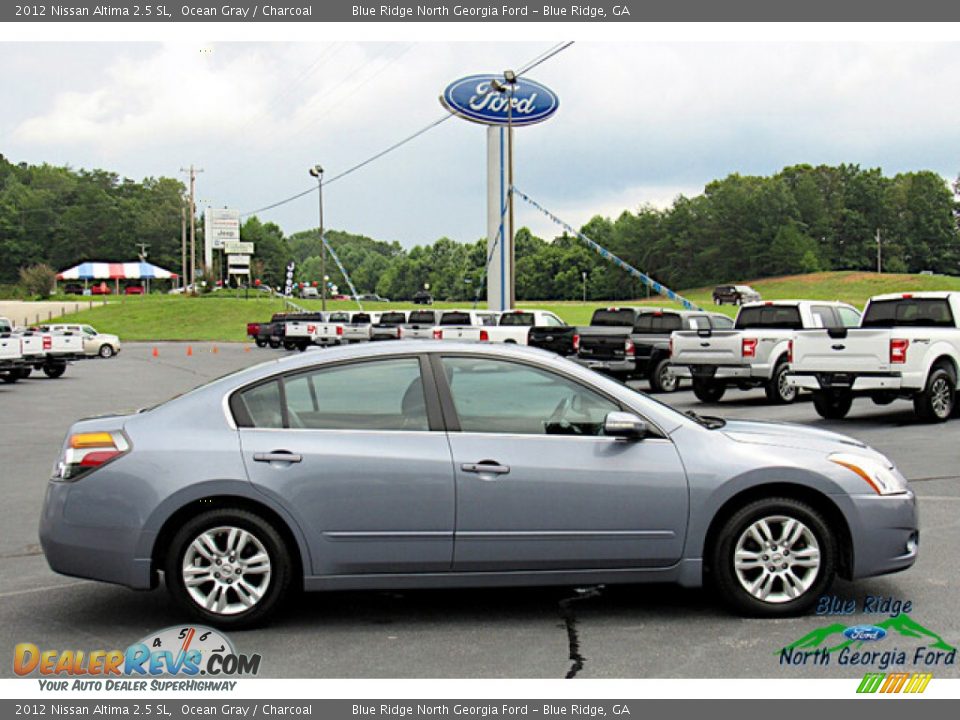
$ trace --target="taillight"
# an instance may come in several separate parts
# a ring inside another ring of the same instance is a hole
[[[787,362],[792,364],[793,360],[794,341],[792,340],[788,340],[787,349]]]
[[[573,349],[575,352],[579,351],[580,343],[580,338],[579,334],[574,334],[572,342],[573,342]]]
[[[437,340],[441,340],[443,336],[442,331],[442,330],[438,328],[433,330],[433,338]]]
[[[907,350],[909,346],[909,339],[891,339],[889,347],[889,360],[891,364],[902,364],[906,363]]]
[[[479,335],[479,340],[482,342],[488,342],[489,340],[489,335],[487,330],[485,330],[481,329]]]
[[[758,341],[756,338],[743,338],[742,343],[742,357],[747,358],[754,358],[756,355],[756,348]]]
[[[52,337],[48,336],[42,336],[42,346],[43,350],[48,350],[52,349]]]
[[[668,357],[672,357],[674,353],[674,339],[672,335],[669,339],[668,346]]]
[[[123,433],[119,431],[110,432],[93,432],[72,434],[68,437],[63,455],[55,470],[55,479],[70,481],[76,480],[109,462],[127,453],[131,447]]]
[[[632,340],[627,339],[625,342],[624,351],[626,355],[633,355],[635,352],[635,346]]]
[[[398,326],[397,331],[397,335],[398,339],[402,338],[403,336],[403,330],[402,326]]]
[[[343,335],[344,329],[342,325],[337,325],[336,328],[336,335],[341,336]]]

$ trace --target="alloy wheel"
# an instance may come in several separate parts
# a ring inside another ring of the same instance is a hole
[[[814,534],[808,526],[795,518],[784,515],[773,515],[758,519],[747,527],[740,536],[735,547],[733,560],[736,577],[744,590],[756,599],[766,603],[780,604],[789,602],[805,594],[816,582],[821,565],[820,547]]]
[[[221,615],[235,615],[249,610],[260,602],[269,588],[272,574],[272,563],[265,546],[252,532],[235,526],[221,526],[206,530],[196,537],[187,548],[182,561],[181,574],[184,585],[190,597],[195,603],[209,612]]]

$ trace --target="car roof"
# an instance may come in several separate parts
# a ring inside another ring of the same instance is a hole
[[[874,296],[870,298],[870,301],[880,300],[915,299],[948,299],[954,296],[960,296],[960,293],[948,291],[922,291],[918,292],[891,293]]]

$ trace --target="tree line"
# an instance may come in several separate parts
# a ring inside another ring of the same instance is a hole
[[[956,195],[940,175],[927,170],[885,176],[881,170],[844,164],[837,166],[792,165],[771,176],[732,175],[708,184],[701,195],[677,197],[669,207],[641,206],[614,219],[596,216],[580,231],[638,269],[673,288],[680,289],[819,270],[876,270],[878,231],[884,272],[960,273],[960,236]],[[12,164],[0,155],[0,283],[15,282],[21,268],[45,263],[59,270],[85,260],[129,260],[137,255],[139,243],[149,243],[149,261],[177,271],[180,266],[180,217],[184,187],[178,179],[150,178],[137,182],[103,170],[88,171],[45,165]],[[486,239],[464,242],[446,237],[412,248],[347,232],[327,230],[327,238],[348,271],[357,291],[406,300],[426,285],[437,299],[468,300],[485,299]],[[588,299],[625,299],[644,293],[637,281],[591,251],[580,239],[564,234],[550,239],[538,238],[524,227],[516,233],[516,278],[518,299],[581,299],[585,288]],[[321,281],[321,243],[316,229],[286,235],[279,226],[252,216],[243,221],[241,238],[257,244],[252,273],[263,282],[275,286],[283,284],[287,262],[296,261],[298,282]],[[348,285],[329,257],[326,274],[345,293]],[[202,245],[202,216],[197,218],[198,252]]]

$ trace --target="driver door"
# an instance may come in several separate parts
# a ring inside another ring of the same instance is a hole
[[[453,570],[458,571],[491,571],[651,567],[671,565],[680,558],[686,529],[688,499],[686,477],[673,443],[655,433],[641,440],[631,441],[603,436],[603,422],[608,412],[622,409],[618,402],[564,375],[520,362],[481,357],[451,356],[442,358],[441,391],[448,391],[457,418],[449,435],[456,476],[456,521]]]

